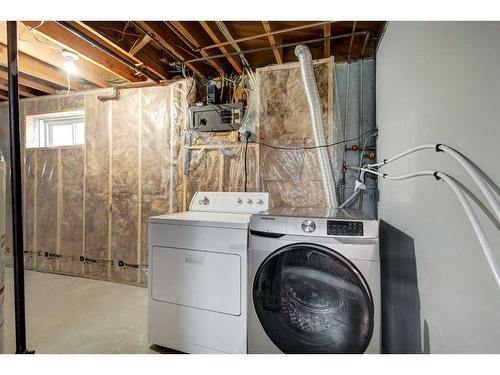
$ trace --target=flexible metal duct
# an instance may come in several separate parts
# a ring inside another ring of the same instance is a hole
[[[300,44],[295,49],[295,54],[299,60],[301,68],[301,73],[306,95],[308,101],[315,142],[315,146],[322,146],[326,145],[325,129],[324,128],[320,99],[313,68],[312,57],[309,49],[306,45]],[[338,207],[334,178],[329,155],[327,147],[321,147],[317,149],[320,163],[320,167],[325,189],[327,205],[333,208]]]

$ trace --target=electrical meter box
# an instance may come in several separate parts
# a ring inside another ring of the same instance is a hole
[[[195,131],[201,132],[206,131],[221,131],[238,130],[241,125],[243,116],[243,103],[241,102],[236,103],[214,104],[214,103],[201,106],[193,106],[189,108],[189,128]]]

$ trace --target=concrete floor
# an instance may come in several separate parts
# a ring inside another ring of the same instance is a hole
[[[26,316],[28,349],[33,349],[38,353],[144,353],[173,352],[157,347],[150,348],[147,342],[147,289],[143,288],[102,281],[30,271],[25,272],[26,287]],[[13,290],[13,269],[6,268],[5,321],[5,343],[4,347],[5,353],[15,353],[15,336]]]

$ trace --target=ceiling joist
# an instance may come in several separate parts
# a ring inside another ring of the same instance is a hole
[[[273,47],[273,53],[275,57],[277,64],[283,64],[283,52],[282,48],[277,48],[276,46],[281,44],[282,41],[280,36],[271,33],[274,31],[270,21],[262,21],[262,24],[267,34],[270,45]]]
[[[41,36],[36,36],[25,26],[20,23],[18,30],[18,49],[19,51],[60,69],[64,69],[64,64],[67,60],[61,54],[63,49],[45,39]],[[106,71],[82,59],[78,63],[78,71],[77,76],[99,87],[110,87],[109,80],[116,76],[110,74]],[[4,26],[5,22],[0,21],[0,43],[7,45],[7,39],[6,30]]]
[[[18,57],[18,65],[19,71],[26,74],[57,85],[68,89],[68,79],[67,74],[63,71],[22,52],[19,52]],[[3,44],[0,44],[0,65],[7,67],[8,63],[7,52],[7,46]],[[78,91],[84,90],[89,87],[76,82],[71,82],[71,89]]]
[[[19,80],[20,84],[30,88],[35,89],[43,93],[48,94],[56,94],[57,90],[48,83],[42,83],[20,71]],[[0,79],[4,80],[8,80],[8,73],[7,68],[0,66]]]
[[[208,36],[203,29],[199,23],[195,21],[188,21],[184,22],[176,21],[171,21],[172,25],[196,48],[199,49],[203,46],[211,42],[210,38]],[[211,59],[207,61],[218,71],[220,75],[225,75],[225,70],[223,65],[219,59]],[[200,52],[203,57],[207,57],[215,55],[215,52],[211,51],[207,51],[201,50]]]
[[[228,42],[213,21],[199,21],[201,25],[206,32],[210,37],[214,43],[223,43]],[[234,55],[228,55],[235,51],[232,47],[225,45],[221,45],[219,48],[226,57],[232,66],[238,74],[243,74],[243,68],[241,63],[238,57]]]
[[[23,21],[24,24],[32,28],[32,31],[45,37],[52,42],[63,48],[74,52],[84,59],[127,81],[132,82],[141,81],[145,78],[136,76],[134,71],[124,64],[118,61],[109,55],[103,52],[87,41],[79,37],[56,22],[45,22],[41,23],[36,21]]]
[[[160,46],[169,53],[175,56],[181,63],[191,58],[187,52],[176,45],[177,44],[183,43],[171,29],[166,25],[164,21],[134,21],[135,24],[144,32],[148,35]],[[201,64],[202,63],[187,63],[186,65],[196,74],[201,77],[205,77],[206,75],[205,70]]]

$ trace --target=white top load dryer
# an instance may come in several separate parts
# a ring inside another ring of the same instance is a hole
[[[249,246],[248,353],[380,353],[381,347],[380,328],[381,324],[380,305],[380,273],[378,231],[378,221],[366,217],[360,210],[283,208],[271,210],[267,213],[253,215],[250,224]]]
[[[248,226],[251,214],[267,210],[269,205],[269,193],[211,192],[197,192],[192,199],[189,212],[185,212],[151,217],[149,223],[149,284],[148,337],[150,343],[189,353],[247,353],[247,252]]]

